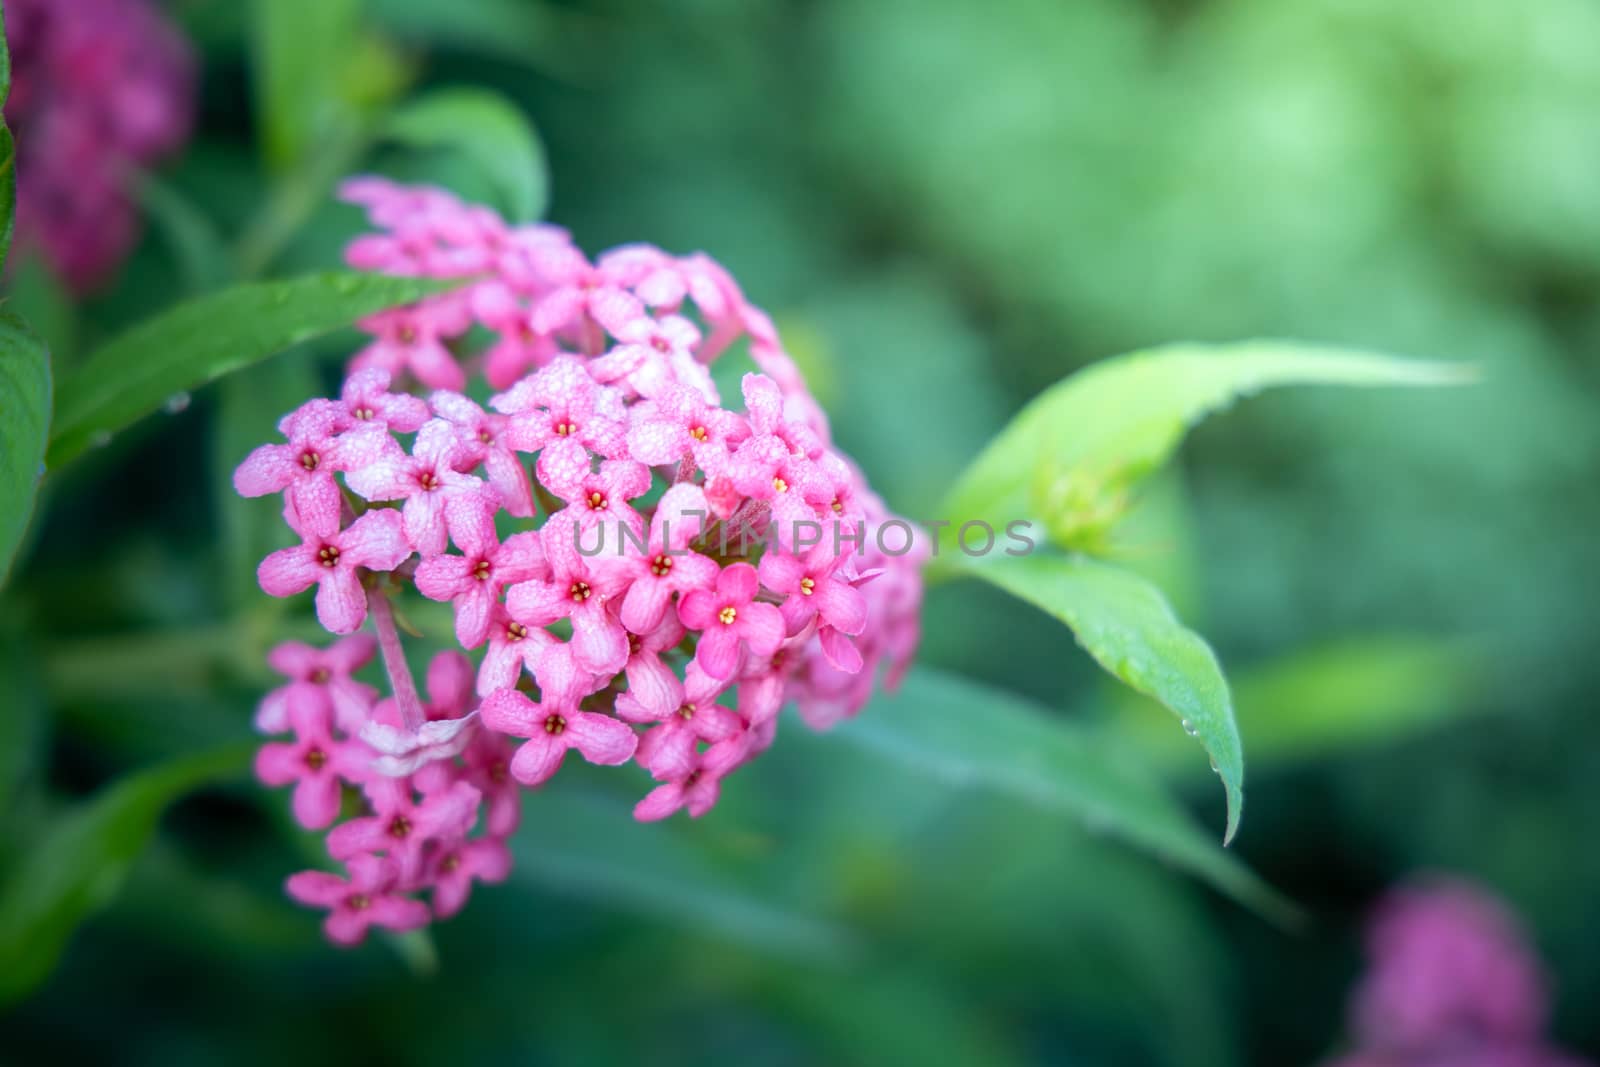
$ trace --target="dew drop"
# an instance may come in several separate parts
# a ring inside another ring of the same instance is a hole
[[[1220,776],[1221,771],[1215,759],[1210,759],[1210,766],[1212,771]]]
[[[1186,718],[1181,720],[1182,727],[1187,734],[1192,737],[1197,736],[1199,730],[1191,720]]]
[[[109,445],[112,440],[112,436],[110,432],[106,430],[100,430],[93,433],[88,441],[91,448],[103,448]]]
[[[190,394],[180,391],[167,398],[162,408],[168,415],[175,415],[184,411],[189,407],[191,400]]]

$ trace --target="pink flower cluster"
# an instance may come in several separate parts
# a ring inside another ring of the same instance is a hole
[[[439,190],[357,178],[343,188],[380,231],[353,242],[347,256],[357,269],[457,280],[462,287],[365,320],[371,340],[354,358],[339,399],[311,400],[279,423],[286,443],[260,446],[235,471],[235,488],[246,497],[282,493],[285,519],[301,543],[270,554],[258,571],[264,591],[285,597],[316,588],[316,615],[329,632],[351,635],[370,620],[377,638],[347,637],[325,652],[287,644],[273,661],[292,681],[263,702],[259,727],[294,739],[265,746],[257,769],[269,785],[296,783],[294,813],[310,829],[335,823],[347,787],[364,797],[365,813],[334,826],[327,843],[350,877],[305,871],[289,883],[297,900],[332,910],[326,930],[338,942],[358,941],[369,923],[402,930],[428,920],[417,893],[431,891],[434,916],[459,909],[470,881],[504,878],[520,788],[542,786],[572,751],[596,765],[638,764],[654,781],[634,810],[640,820],[703,814],[717,802],[721,780],[772,744],[781,707],[792,701],[812,727],[823,728],[862,708],[884,666],[893,685],[918,644],[924,540],[879,537],[893,517],[831,440],[828,424],[765,314],[748,303],[727,273],[703,254],[678,258],[646,245],[621,247],[591,263],[559,228],[515,225]],[[452,606],[456,645],[432,660],[425,705],[412,685],[391,601],[411,590]],[[725,408],[709,364],[740,348],[756,370],[742,376],[743,411]],[[381,700],[350,673],[380,648],[394,694]],[[481,373],[487,406],[466,395]]]
[[[1369,970],[1351,998],[1351,1026],[1360,1051],[1340,1061],[1336,1067],[1585,1067],[1581,1062],[1551,1049],[1542,1041],[1549,1000],[1542,966],[1513,917],[1497,900],[1467,883],[1439,880],[1404,887],[1390,894],[1379,907],[1368,929]]]
[[[188,135],[193,98],[194,62],[186,41],[146,0],[10,0],[5,5],[5,26],[12,59],[12,85],[3,111],[17,143],[18,177],[17,226],[22,239],[36,244],[68,285],[79,293],[95,286],[127,255],[138,235],[138,212],[127,190],[129,172],[177,149]]]

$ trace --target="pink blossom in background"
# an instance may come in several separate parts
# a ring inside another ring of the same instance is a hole
[[[266,744],[258,767],[267,784],[293,785],[299,821],[328,831],[329,850],[351,877],[308,871],[290,880],[295,899],[330,910],[328,936],[352,944],[373,924],[399,929],[459,911],[474,885],[506,878],[522,788],[540,788],[575,754],[594,765],[635,767],[638,820],[702,816],[718,802],[722,782],[774,743],[785,704],[818,729],[859,712],[881,678],[894,685],[918,645],[924,537],[887,510],[854,464],[832,445],[827,422],[768,320],[713,261],[633,244],[590,261],[554,226],[514,226],[443,191],[362,178],[343,187],[380,231],[354,240],[346,258],[357,269],[462,280],[461,288],[365,319],[371,341],[354,354],[338,399],[310,399],[279,424],[286,442],[262,444],[240,463],[234,483],[243,496],[281,495],[285,522],[301,543],[271,553],[258,572],[267,593],[294,597],[316,585],[316,612],[326,630],[346,634],[370,622],[379,640],[344,639],[324,654],[298,643],[281,646],[271,661],[290,681],[263,701],[257,726],[291,738]],[[416,691],[395,618],[428,599],[449,604],[454,626],[431,636],[454,643],[432,660],[426,703]],[[744,339],[753,367],[726,402],[709,367]],[[349,675],[381,650],[391,694],[384,696]]]
[[[1432,878],[1396,889],[1381,901],[1369,923],[1366,943],[1369,968],[1351,995],[1350,1030],[1358,1051],[1329,1067],[1585,1067],[1584,1063],[1544,1044],[1549,992],[1542,964],[1514,914],[1492,895],[1464,881]]]
[[[101,284],[129,253],[139,233],[138,211],[128,186],[132,174],[178,149],[189,135],[194,99],[195,61],[186,39],[146,0],[8,0],[4,14],[12,66],[12,86],[3,112],[17,145],[17,230],[20,241],[37,247],[69,287],[79,294]]]

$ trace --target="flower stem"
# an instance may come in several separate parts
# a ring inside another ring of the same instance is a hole
[[[402,719],[403,729],[413,734],[419,732],[426,720],[410,669],[405,657],[392,605],[380,585],[375,584],[367,593],[369,610],[378,638],[383,660]]]

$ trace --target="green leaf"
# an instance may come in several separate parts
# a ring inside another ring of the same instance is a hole
[[[1228,687],[1214,653],[1202,638],[1181,624],[1157,587],[1131,571],[1087,558],[1036,554],[1019,557],[992,556],[964,561],[965,569],[1057,618],[1071,628],[1080,644],[1101,666],[1138,691],[1157,699],[1182,720],[1185,730],[1200,741],[1220,777],[1226,793],[1228,809],[1225,844],[1236,834],[1243,803],[1243,752]]]
[[[1017,696],[927,668],[912,671],[898,691],[877,697],[865,713],[836,730],[834,735],[866,746],[898,762],[936,776],[956,787],[978,788],[1010,796],[1037,807],[1079,819],[1094,831],[1107,833],[1153,853],[1203,879],[1240,902],[1277,919],[1290,920],[1296,909],[1234,858],[1215,845],[1175,800],[1140,770],[1124,762],[1104,740]]]
[[[527,820],[511,844],[517,860],[513,880],[590,902],[604,902],[623,910],[687,927],[699,933],[716,932],[733,944],[758,948],[780,958],[818,963],[842,963],[855,957],[861,948],[849,932],[817,917],[790,910],[765,895],[731,869],[706,860],[696,839],[669,826],[640,824],[632,819],[629,808],[569,789],[562,796],[547,798],[560,805],[561,818]]]
[[[254,0],[253,61],[257,115],[265,157],[275,169],[288,169],[309,156],[326,135],[351,121],[349,105],[339,95],[338,75],[354,49],[359,26],[360,0]]]
[[[1374,635],[1323,644],[1235,674],[1232,680],[1238,723],[1250,739],[1252,768],[1335,756],[1357,749],[1391,743],[1460,718],[1477,706],[1484,682],[1483,658],[1469,644],[1433,637],[1409,635]],[[1187,763],[1181,742],[1150,715],[1118,715],[1112,730],[1135,740],[1142,752],[1161,764]]]
[[[60,387],[47,463],[55,468],[160,407],[166,401],[299,343],[348,325],[366,314],[407,303],[462,283],[350,273],[324,273],[278,282],[243,285],[184,303],[138,325],[94,352]]]
[[[457,149],[473,159],[499,191],[509,218],[514,222],[533,221],[543,214],[547,201],[548,179],[544,149],[534,129],[522,112],[510,100],[493,91],[475,88],[444,88],[427,93],[394,112],[384,131],[387,137],[416,147]]]
[[[60,818],[37,847],[31,849],[0,890],[0,1004],[13,1002],[39,985],[50,974],[77,925],[115,898],[131,866],[152,835],[163,810],[178,797],[205,784],[240,775],[249,766],[250,749],[241,745],[192,756],[129,775]]]
[[[7,312],[0,312],[0,586],[4,583],[27,528],[41,476],[50,423],[52,382],[49,356],[45,348],[20,319]]]
[[[1236,399],[1268,387],[1302,384],[1361,386],[1434,386],[1473,382],[1473,368],[1457,364],[1405,360],[1376,354],[1275,341],[1254,341],[1228,345],[1181,345],[1130,354],[1098,363],[1046,390],[1021,411],[962,474],[948,496],[944,514],[957,522],[980,519],[999,525],[1022,518],[1038,518],[1063,546],[1088,551],[1103,551],[1107,532],[1122,516],[1139,484],[1167,461],[1190,426]]]

